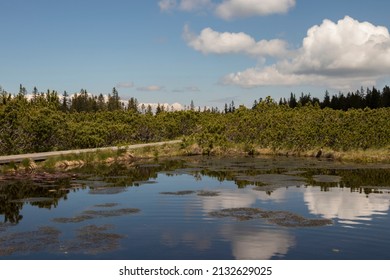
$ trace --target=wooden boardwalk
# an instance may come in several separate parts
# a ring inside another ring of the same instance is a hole
[[[71,154],[76,154],[90,152],[95,152],[99,150],[116,150],[122,148],[135,149],[152,146],[159,146],[167,144],[171,144],[180,143],[182,140],[175,140],[171,141],[168,141],[152,143],[142,144],[137,144],[125,146],[115,147],[94,148],[90,149],[83,149],[63,151],[57,151],[38,153],[23,154],[17,155],[0,156],[0,164],[5,164],[11,162],[20,162],[25,159],[31,159],[35,161],[41,161],[53,156],[57,156]]]

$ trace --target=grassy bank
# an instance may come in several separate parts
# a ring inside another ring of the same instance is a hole
[[[335,151],[324,147],[320,156],[318,156],[319,149],[314,149],[303,151],[280,149],[261,148],[257,146],[241,144],[207,147],[205,148],[192,141],[185,139],[182,143],[170,144],[132,149],[105,150],[103,149],[92,152],[64,155],[51,157],[44,161],[40,162],[35,162],[27,158],[19,163],[11,163],[1,166],[1,172],[33,172],[38,169],[65,170],[69,170],[81,167],[85,165],[121,163],[131,165],[136,161],[142,159],[154,159],[172,157],[201,155],[216,156],[228,156],[232,157],[241,156],[259,156],[263,155],[274,156],[316,157],[323,159],[363,163],[390,163],[390,148],[361,150],[339,151]]]
[[[321,159],[325,159],[343,161],[349,161],[365,163],[373,163],[377,162],[388,163],[390,162],[390,147],[378,149],[354,150],[342,151],[337,151],[327,148],[317,148],[305,150],[283,149],[264,148],[259,146],[243,144],[239,144],[227,146],[214,146],[211,148],[204,149],[197,144],[191,144],[185,148],[181,147],[181,155],[204,155],[227,156],[258,156],[262,155],[279,156],[311,157],[317,157]]]

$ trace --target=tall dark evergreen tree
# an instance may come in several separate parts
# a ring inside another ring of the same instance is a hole
[[[109,95],[108,100],[108,109],[109,111],[113,111],[121,109],[122,107],[120,100],[119,94],[116,88],[114,87],[112,90],[112,95]]]
[[[138,102],[136,98],[132,97],[131,97],[128,102],[127,110],[130,111],[134,113],[138,113],[139,112],[138,107]]]
[[[390,88],[389,86],[385,86],[382,92],[381,101],[381,107],[390,107]]]
[[[297,107],[297,103],[298,105],[295,94],[291,93],[290,96],[289,102],[288,100],[289,106],[291,108],[293,108]]]
[[[68,105],[69,107],[69,95],[66,90],[65,92],[64,90],[62,97],[61,109],[63,112],[67,112],[69,108]]]

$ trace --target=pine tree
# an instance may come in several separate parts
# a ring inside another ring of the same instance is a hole
[[[69,95],[68,95],[67,91],[64,91],[62,101],[61,110],[65,112],[68,111],[68,99]]]
[[[297,102],[295,94],[291,93],[290,96],[290,100],[289,98],[288,103],[290,108],[293,108],[297,107],[298,103],[297,105]]]
[[[138,113],[138,102],[136,98],[132,97],[131,97],[128,102],[127,110],[132,112],[134,113]]]

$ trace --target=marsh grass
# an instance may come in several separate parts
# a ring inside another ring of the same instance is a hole
[[[75,153],[68,154],[50,157],[41,164],[41,167],[49,169],[65,168],[70,167],[76,167],[93,164],[100,163],[109,163],[119,160],[127,155],[128,151],[126,147],[119,147],[115,150],[107,149],[96,149],[96,151],[89,152]]]
[[[119,147],[115,150],[107,149],[97,149],[93,152],[77,153],[63,155],[51,157],[42,162],[35,162],[29,159],[25,159],[20,163],[11,162],[7,164],[1,165],[0,171],[4,173],[22,170],[34,170],[38,168],[42,168],[51,170],[60,169],[70,169],[93,164],[111,164],[118,161],[124,162],[128,164],[138,159],[154,159],[170,157],[201,155],[206,153],[197,143],[192,143],[189,137],[185,143],[167,144],[159,146],[150,146],[134,149],[130,149],[127,147]],[[253,144],[249,143],[228,143],[221,146],[217,144],[213,144],[212,148],[207,150],[207,154],[215,156],[254,156],[263,155],[276,156],[315,157],[320,148],[304,150],[266,148]],[[342,151],[336,151],[325,147],[319,160],[333,160],[349,162],[366,163],[375,163],[379,162],[386,163],[390,162],[390,147]]]
[[[168,157],[181,156],[185,156],[187,155],[183,150],[181,147],[181,143],[178,143],[174,144],[165,144],[157,146],[148,146],[140,148],[135,149],[131,149],[132,154],[137,158],[146,158],[155,159]]]

